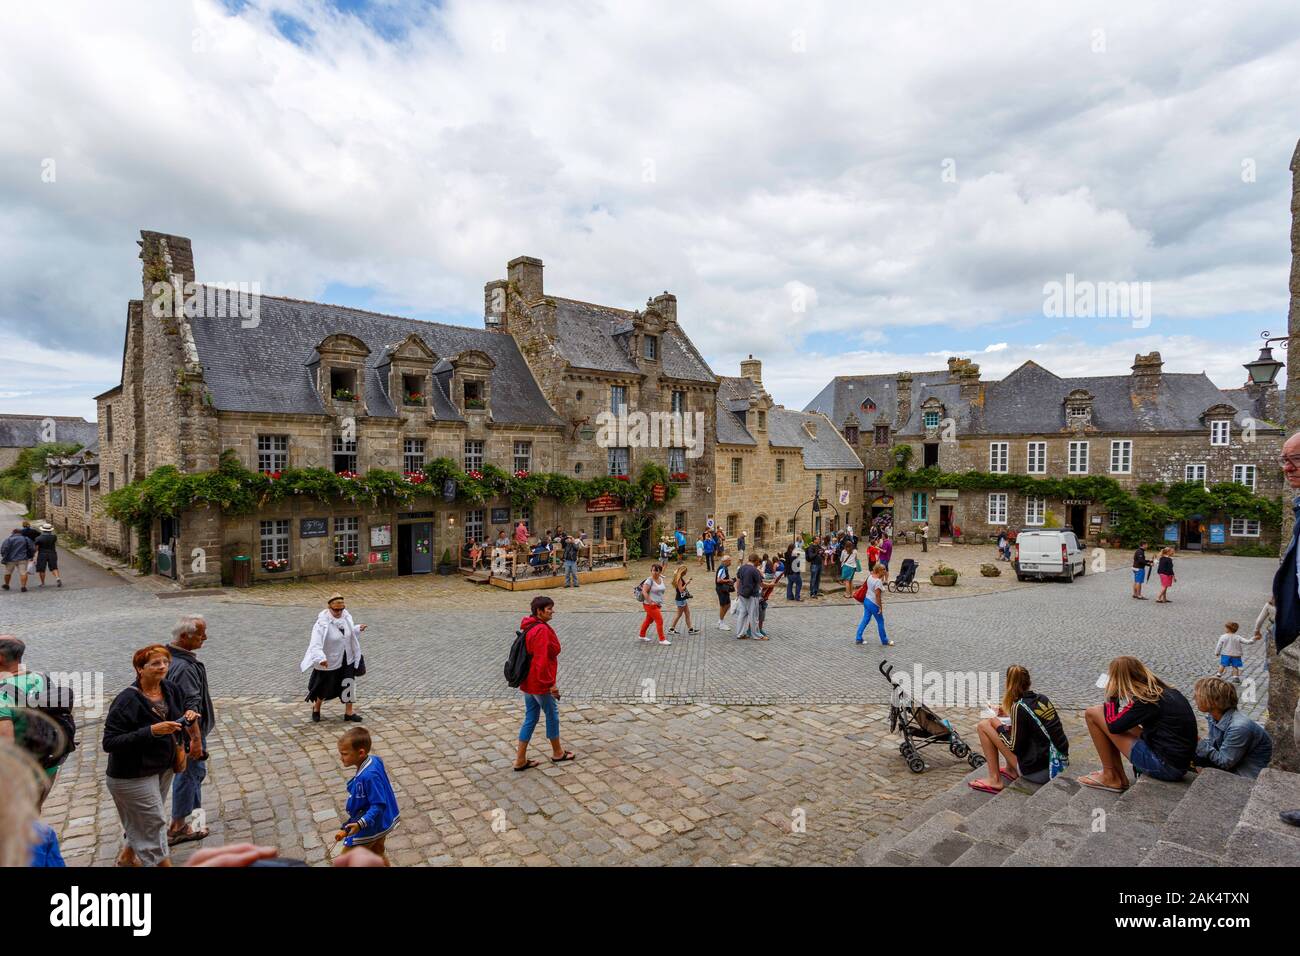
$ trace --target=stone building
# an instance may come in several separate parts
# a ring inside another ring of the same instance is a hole
[[[774,403],[761,381],[761,362],[751,356],[741,364],[739,377],[721,377],[717,401],[717,463],[715,503],[716,518],[732,541],[744,530],[748,548],[771,549],[782,547],[797,532],[824,533],[858,525],[857,516],[861,514],[862,472],[860,461],[826,415],[794,411]]]
[[[99,397],[98,473],[101,486],[111,491],[169,464],[186,473],[212,470],[228,450],[249,470],[272,473],[305,466],[359,474],[374,469],[414,473],[437,457],[449,457],[467,471],[492,463],[509,472],[560,472],[581,477],[631,472],[647,460],[677,463],[675,448],[600,448],[585,422],[621,403],[642,407],[675,404],[712,413],[717,381],[677,323],[675,298],[665,293],[637,313],[542,297],[540,260],[520,257],[509,264],[508,280],[488,283],[484,329],[425,322],[319,303],[261,295],[254,318],[214,317],[214,310],[170,308],[166,280],[204,296],[212,287],[197,284],[189,239],[142,231],[143,296],[128,305],[121,384]],[[503,498],[474,506],[444,501],[438,488],[405,504],[323,504],[305,495],[267,504],[252,515],[232,516],[206,506],[155,521],[148,545],[185,585],[214,585],[231,578],[233,557],[249,555],[253,578],[427,573],[445,550],[457,557],[467,538],[486,538],[522,519],[531,528],[587,529],[596,541],[620,539],[624,514],[542,499],[522,508]],[[711,509],[712,427],[699,436],[702,453],[679,470],[688,477],[674,505],[683,520],[702,520]],[[87,526],[92,544],[124,554],[135,550],[134,532],[101,517]],[[49,502],[69,480],[57,465],[45,485]],[[66,505],[46,508],[57,525],[74,527]]]
[[[0,471],[14,464],[23,450],[48,442],[69,442],[85,447],[91,445],[95,440],[97,433],[95,424],[75,416],[50,416],[15,414],[0,414]]]
[[[894,519],[895,497],[884,484],[883,476],[894,464],[891,452],[897,431],[910,417],[912,388],[946,383],[952,377],[947,370],[914,373],[910,372],[836,377],[805,407],[804,411],[820,413],[835,423],[845,441],[857,454],[863,470],[864,493],[854,517],[864,527],[878,516],[887,513]],[[906,524],[906,515],[900,514],[896,518]]]
[[[972,471],[1051,477],[1103,475],[1134,491],[1142,484],[1200,481],[1206,485],[1237,481],[1270,498],[1282,493],[1276,460],[1283,436],[1277,422],[1280,405],[1275,385],[1219,390],[1204,373],[1166,373],[1159,352],[1136,356],[1130,375],[1059,377],[1030,360],[999,381],[982,381],[978,366],[965,359],[949,359],[949,375],[940,383],[931,374],[912,378],[905,415],[900,411],[895,443],[912,447],[911,468],[935,466],[948,473]],[[897,525],[909,528],[927,520],[933,533],[946,538],[958,527],[967,539],[993,537],[1002,529],[1037,527],[1057,521],[1091,542],[1106,536],[1114,518],[1099,501],[1048,499],[1012,491],[962,491],[938,487],[906,491]],[[1166,529],[1166,541],[1188,550],[1274,545],[1273,532],[1251,519],[1232,515],[1201,515]]]
[[[93,541],[115,551],[122,549],[121,525],[104,515],[101,500],[102,489],[97,444],[93,444],[70,456],[47,458],[44,472],[37,476],[43,496],[35,511],[62,531],[68,532],[85,541]]]

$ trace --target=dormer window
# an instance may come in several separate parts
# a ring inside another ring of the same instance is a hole
[[[464,382],[463,389],[464,406],[467,410],[472,409],[482,409],[486,407],[484,387],[482,381],[470,379]]]
[[[1092,427],[1093,395],[1086,389],[1075,389],[1065,398],[1066,425],[1072,429]]]
[[[865,398],[860,405],[861,409],[865,412],[872,413],[877,411],[877,405],[871,398]]]
[[[1210,444],[1213,446],[1228,446],[1230,443],[1230,436],[1231,424],[1230,420],[1215,420],[1210,422]]]
[[[657,336],[649,335],[643,336],[643,356],[646,361],[657,361],[659,352],[659,341]]]
[[[859,440],[859,427],[856,425],[846,425],[844,436],[847,443],[851,445],[856,445]]]
[[[425,395],[424,376],[408,374],[403,374],[402,379],[403,404],[407,406],[422,406],[427,404],[427,396]]]
[[[330,394],[336,401],[351,402],[357,400],[358,394],[357,374],[355,370],[343,368],[330,368]]]
[[[924,426],[927,430],[932,429],[938,429],[940,422],[940,413],[937,411],[926,411],[923,416]]]

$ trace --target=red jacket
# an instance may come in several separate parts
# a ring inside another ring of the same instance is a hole
[[[526,694],[542,694],[549,693],[556,683],[557,673],[557,660],[561,647],[556,634],[549,624],[540,622],[530,615],[522,620],[520,628],[526,635],[526,646],[532,656],[529,673],[521,683],[519,689]]]

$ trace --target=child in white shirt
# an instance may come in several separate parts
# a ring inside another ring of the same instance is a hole
[[[1228,680],[1240,682],[1240,670],[1243,665],[1242,654],[1243,643],[1253,643],[1259,638],[1253,638],[1245,641],[1238,635],[1239,625],[1235,622],[1227,622],[1225,626],[1225,633],[1221,635],[1216,645],[1215,653],[1219,656],[1220,668],[1216,676],[1223,677],[1225,672],[1228,668],[1232,668],[1232,675]]]

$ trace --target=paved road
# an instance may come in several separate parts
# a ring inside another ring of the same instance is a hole
[[[115,574],[76,556],[67,549],[60,547],[58,555],[60,572],[64,582],[62,590],[126,586],[127,582]],[[47,572],[45,588],[41,588],[39,578],[36,574],[29,575],[28,595],[23,595],[19,590],[19,579],[16,574],[11,581],[11,592],[0,592],[0,597],[14,596],[22,599],[41,591],[57,590],[53,575]],[[12,529],[21,525],[22,517],[21,505],[0,499],[0,535],[7,536]],[[5,620],[5,610],[0,606],[0,630]]]
[[[570,699],[726,703],[731,704],[885,702],[889,691],[875,668],[884,655],[902,670],[1002,672],[1013,661],[1029,666],[1037,687],[1068,708],[1096,702],[1095,679],[1112,656],[1134,653],[1177,686],[1188,689],[1195,678],[1218,669],[1212,650],[1226,620],[1237,620],[1247,632],[1267,595],[1274,562],[1268,559],[1194,557],[1178,561],[1179,582],[1169,606],[1130,599],[1128,574],[1122,571],[963,599],[886,605],[890,633],[899,644],[884,654],[878,645],[853,646],[858,611],[850,607],[776,607],[769,613],[769,643],[743,642],[710,627],[667,648],[635,641],[640,614],[623,612],[563,614],[563,594],[555,622],[563,646],[559,681]],[[108,694],[130,679],[129,653],[149,641],[166,640],[179,613],[204,613],[213,637],[204,651],[215,695],[301,699],[307,682],[297,670],[315,614],[311,609],[230,603],[204,595],[163,600],[132,587],[0,595],[0,632],[14,631],[29,642],[32,666],[46,669],[103,671]],[[371,625],[363,642],[369,671],[359,687],[361,695],[420,698],[513,698],[500,669],[521,615],[502,612],[434,611],[355,606],[355,618]],[[1263,645],[1246,648],[1246,678],[1255,680],[1255,702],[1244,709],[1259,714],[1268,690]]]

